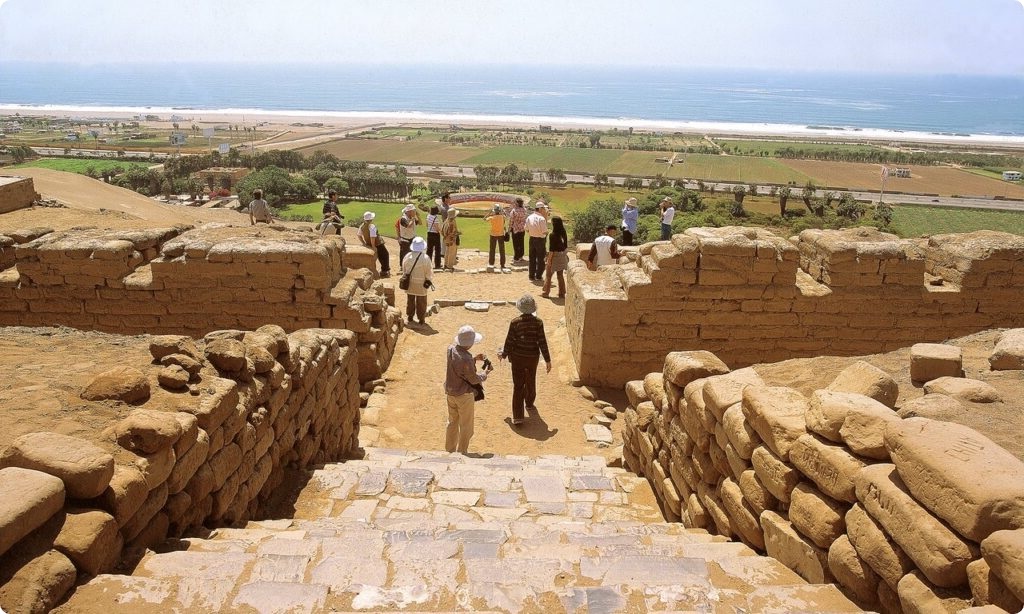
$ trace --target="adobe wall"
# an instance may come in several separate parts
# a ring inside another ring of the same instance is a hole
[[[350,331],[309,329],[286,334],[279,326],[267,326],[254,331],[216,331],[197,342],[186,336],[147,337],[153,362],[94,365],[95,376],[86,386],[71,386],[57,375],[49,383],[60,406],[78,408],[54,417],[52,429],[62,431],[96,407],[118,414],[104,429],[73,437],[51,432],[26,432],[0,451],[0,608],[8,612],[49,611],[80,577],[109,572],[130,550],[146,548],[204,525],[211,527],[243,522],[259,513],[285,477],[285,469],[335,461],[357,454],[360,405],[356,335]],[[96,343],[98,355],[111,356],[111,347],[136,344],[136,339],[116,338],[108,348]],[[52,350],[59,351],[60,340],[54,337]]]
[[[1024,284],[1024,237],[989,231],[906,240],[868,228],[834,231],[808,230],[789,241],[760,228],[728,227],[724,228],[692,228],[668,241],[642,245],[633,261],[589,271],[581,260],[570,263],[566,309],[567,327],[581,381],[588,384],[618,386],[659,368],[663,355],[674,350],[705,349],[736,366],[818,355],[860,355],[892,350],[914,342],[943,340],[994,327],[1024,326],[1024,311],[1020,305],[1020,289]]]
[[[759,552],[772,556],[813,584],[834,583],[865,610],[885,612],[961,611],[968,606],[996,605],[994,612],[1018,612],[1024,599],[1024,462],[968,426],[920,417],[902,418],[886,404],[897,400],[897,387],[885,373],[858,361],[826,388],[806,397],[792,388],[768,386],[751,367],[733,372],[708,352],[675,352],[665,358],[663,370],[626,385],[630,406],[626,411],[623,436],[625,465],[649,479],[669,519],[742,541]]]
[[[0,214],[6,213],[31,206],[34,201],[40,198],[39,194],[35,191],[32,178],[21,177],[5,177],[0,177]]]
[[[360,376],[366,380],[378,378],[388,366],[403,321],[394,306],[393,287],[375,279],[375,260],[368,249],[348,245],[339,237],[321,237],[280,227],[234,227],[210,223],[199,228],[179,227],[145,230],[107,230],[87,229],[53,232],[48,229],[28,229],[0,237],[0,283],[0,325],[48,326],[57,325],[124,334],[185,334],[198,337],[217,329],[251,329],[274,323],[289,331],[307,328],[349,329],[358,335]]]

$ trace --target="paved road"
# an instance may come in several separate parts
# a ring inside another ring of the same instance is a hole
[[[981,197],[954,197],[886,193],[883,198],[888,203],[919,204],[947,207],[966,208],[978,208],[1024,212],[1024,202]],[[405,165],[410,175],[437,179],[447,177],[470,178],[476,177],[471,167],[452,165]],[[566,182],[593,184],[593,175],[574,173],[566,173]],[[874,202],[878,201],[878,191],[850,191],[859,201]],[[704,182],[706,186],[714,185],[717,192],[730,192],[734,186],[749,184]],[[801,204],[799,196],[802,187],[795,187],[789,203]],[[609,176],[609,182],[622,186],[626,176]],[[770,186],[758,186],[758,195],[769,195]],[[543,173],[534,173],[534,181],[543,182],[546,178]],[[696,181],[689,181],[687,187],[695,190],[697,186]],[[644,186],[649,185],[650,180],[644,179]],[[394,166],[381,164],[375,165],[370,166]]]

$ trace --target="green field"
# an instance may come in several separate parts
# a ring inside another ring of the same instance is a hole
[[[780,150],[791,149],[809,153],[821,151],[833,151],[837,150],[851,152],[864,152],[878,150],[876,146],[865,144],[839,143],[821,143],[757,140],[722,139],[714,139],[716,143],[738,155],[762,156],[777,156]]]
[[[125,171],[133,167],[147,168],[152,165],[147,163],[131,162],[122,162],[110,160],[43,158],[18,165],[6,167],[12,169],[33,167],[82,174],[91,167],[98,173],[120,166]]]
[[[392,163],[455,164],[464,163],[470,158],[483,152],[484,148],[455,145],[434,141],[403,141],[380,139],[345,139],[298,149],[301,154],[308,155],[315,151],[324,151],[332,154],[341,159],[371,162]]]
[[[810,177],[787,166],[777,159],[743,156],[728,156],[701,154],[687,154],[679,157],[666,176],[670,178],[683,178],[728,181],[785,184],[791,181],[800,186],[804,185]]]
[[[522,145],[504,145],[491,148],[466,160],[466,164],[496,165],[500,166],[511,163],[537,170],[552,168],[593,173],[607,173],[613,162],[624,153],[620,150],[585,149],[570,147],[553,147]]]
[[[1024,212],[959,208],[946,208],[911,205],[896,205],[894,209],[892,227],[900,236],[909,237],[947,233],[961,233],[979,230],[998,230],[1024,236]]]

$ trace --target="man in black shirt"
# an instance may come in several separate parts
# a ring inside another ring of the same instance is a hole
[[[325,235],[328,228],[333,228],[339,236],[341,233],[341,229],[343,225],[344,216],[341,215],[337,204],[337,192],[331,189],[328,193],[328,198],[324,203],[322,211],[323,216],[319,226]]]

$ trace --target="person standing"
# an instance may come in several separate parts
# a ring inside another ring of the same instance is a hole
[[[341,235],[342,221],[344,218],[340,213],[337,203],[337,192],[331,189],[328,193],[328,197],[322,208],[322,219],[320,223],[320,229],[322,233],[326,233],[329,228],[333,228],[337,235]]]
[[[636,232],[639,212],[638,209],[638,201],[634,196],[625,201],[624,206],[621,212],[622,218],[622,245],[627,246],[633,245],[633,237]]]
[[[444,268],[449,269],[454,273],[457,257],[459,232],[456,220],[459,211],[454,208],[450,208],[447,214],[447,218],[442,225],[441,234],[442,241],[445,248]]]
[[[363,245],[375,251],[379,262],[381,271],[380,276],[386,278],[390,276],[390,270],[389,253],[385,245],[382,237],[380,237],[377,227],[372,222],[376,215],[370,211],[366,211],[363,215],[363,222],[359,229],[360,238]]]
[[[448,212],[451,208],[451,196],[450,192],[444,192],[440,198],[435,200],[435,204],[437,204],[439,208],[440,222],[442,224],[447,220]],[[440,252],[442,257],[445,255],[446,247],[442,240]]]
[[[263,198],[263,192],[261,189],[253,190],[253,199],[249,204],[249,213],[251,225],[255,225],[257,222],[269,224],[272,222],[272,214],[268,204]]]
[[[544,201],[538,201],[534,212],[527,217],[524,229],[529,236],[529,280],[542,281],[545,264],[545,239],[548,232],[548,228],[546,216],[548,208]]]
[[[620,255],[615,237],[617,229],[615,225],[607,225],[605,234],[596,238],[593,243],[588,258],[589,267],[593,270],[601,266],[615,264]]]
[[[525,226],[528,215],[523,199],[517,197],[509,216],[509,225],[513,250],[512,262],[522,262],[525,251],[524,244],[525,230]]]
[[[406,311],[408,324],[412,324],[415,316],[419,324],[425,324],[425,320],[427,308],[427,290],[432,287],[432,270],[429,258],[424,253],[426,249],[426,241],[420,237],[415,237],[411,243],[410,251],[402,262],[401,267],[403,276],[408,276],[409,280],[408,288],[405,290],[407,299]]]
[[[551,373],[551,360],[542,321],[536,317],[536,303],[531,295],[525,294],[517,301],[516,306],[521,315],[511,321],[504,344],[499,354],[499,359],[508,358],[511,365],[513,383],[512,404],[512,425],[521,425],[524,421],[524,410],[532,412],[538,411],[535,405],[536,393],[536,372],[540,356],[546,361],[546,372]]]
[[[452,345],[447,349],[445,388],[448,412],[448,418],[446,427],[445,448],[449,453],[458,452],[465,455],[474,430],[475,391],[473,386],[482,384],[486,380],[488,373],[487,369],[476,371],[475,361],[480,360],[487,366],[486,357],[482,354],[472,355],[469,350],[473,345],[482,341],[483,337],[468,325],[460,327]]]
[[[672,224],[674,219],[675,211],[671,198],[667,197],[661,201],[661,234],[660,239],[664,241],[671,239],[672,233]]]
[[[500,252],[500,269],[504,271],[506,264],[505,245],[506,217],[500,204],[495,203],[490,214],[484,218],[489,224],[489,266],[493,267],[495,263],[495,253],[497,247]]]
[[[409,253],[412,241],[416,236],[416,230],[417,226],[420,222],[419,214],[414,204],[408,204],[403,209],[402,214],[398,221],[399,258],[400,262],[404,262],[405,256]]]
[[[433,206],[426,218],[427,239],[426,242],[427,247],[426,252],[428,260],[433,260],[433,269],[440,269],[442,252],[441,245],[441,227],[444,219],[439,212],[439,207]]]
[[[568,245],[567,234],[561,217],[555,215],[552,219],[552,230],[549,240],[545,278],[541,296],[547,298],[551,289],[553,275],[557,276],[559,291],[558,298],[564,298],[566,293],[565,286],[564,272],[568,265],[568,258],[567,249]]]

